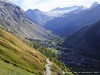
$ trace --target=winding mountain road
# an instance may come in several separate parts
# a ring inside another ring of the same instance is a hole
[[[46,68],[46,75],[51,75],[50,65],[52,65],[52,62],[48,59],[45,60],[47,61]]]

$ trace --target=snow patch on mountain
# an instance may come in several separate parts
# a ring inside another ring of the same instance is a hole
[[[61,17],[63,14],[72,12],[73,11],[77,11],[85,9],[85,7],[83,6],[78,6],[74,5],[76,6],[68,7],[60,8],[58,7],[54,9],[50,10],[52,11],[47,12],[48,17],[49,16],[56,17]]]

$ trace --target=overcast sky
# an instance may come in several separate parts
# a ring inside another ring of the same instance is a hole
[[[80,5],[78,6],[84,5],[85,7],[89,7],[93,2],[97,2],[100,3],[100,0],[9,0],[16,4],[20,6],[26,11],[28,9],[39,9],[43,11],[49,11],[51,9],[58,7],[68,7],[76,5]]]

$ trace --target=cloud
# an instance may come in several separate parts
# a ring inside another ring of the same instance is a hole
[[[28,8],[35,9],[35,8],[45,10],[43,9],[47,9],[47,4],[49,7],[49,2],[51,1],[47,0],[29,0],[31,1],[27,0],[23,0],[23,2],[21,6],[23,6],[21,7],[25,9],[23,10],[27,10]]]
[[[21,6],[21,5],[23,2],[23,0],[8,0],[10,1],[20,6]]]
[[[20,6],[25,10],[30,9],[28,8],[32,9],[36,9],[36,8],[41,10],[44,11],[49,11],[51,9],[58,7],[67,7],[77,5],[83,5],[87,7],[89,7],[92,3],[96,1],[100,3],[100,0],[12,0],[13,2]]]

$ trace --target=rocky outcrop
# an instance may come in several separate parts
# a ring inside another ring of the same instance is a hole
[[[49,39],[51,36],[51,32],[50,32],[45,29],[41,27],[40,27],[31,21],[27,18],[23,9],[22,9],[18,6],[16,6],[16,5],[9,2],[4,1],[0,1],[0,26],[5,28],[6,29],[10,32],[11,32],[16,35],[22,38],[26,38],[39,39]]]

